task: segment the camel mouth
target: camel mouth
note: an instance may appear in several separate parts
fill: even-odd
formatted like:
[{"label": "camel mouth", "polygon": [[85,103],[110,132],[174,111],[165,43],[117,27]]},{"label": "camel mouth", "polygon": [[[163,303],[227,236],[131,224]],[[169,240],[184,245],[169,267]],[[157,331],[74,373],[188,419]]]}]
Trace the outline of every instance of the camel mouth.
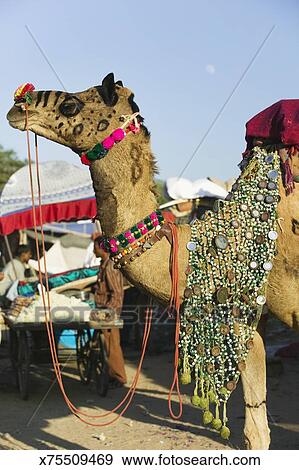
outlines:
[{"label": "camel mouth", "polygon": [[[70,148],[68,144],[63,138],[58,136],[54,131],[45,126],[41,122],[31,119],[28,123],[28,130],[32,132],[38,136],[67,147]],[[16,129],[23,131],[27,130],[26,129],[26,124],[25,120],[17,119],[9,120],[9,124]]]},{"label": "camel mouth", "polygon": [[25,130],[25,120],[24,118],[20,119],[11,119],[7,118],[10,126],[18,130]]},{"label": "camel mouth", "polygon": [[13,106],[9,111],[6,116],[10,126],[16,129],[21,130],[25,130],[25,113],[20,110],[22,109],[15,107],[17,106]]}]

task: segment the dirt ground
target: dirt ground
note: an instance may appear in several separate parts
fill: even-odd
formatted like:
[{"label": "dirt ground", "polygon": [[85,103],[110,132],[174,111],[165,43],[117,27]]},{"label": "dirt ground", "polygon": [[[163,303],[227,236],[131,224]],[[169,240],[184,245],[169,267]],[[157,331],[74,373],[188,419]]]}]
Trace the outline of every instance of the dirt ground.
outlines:
[{"label": "dirt ground", "polygon": [[[31,391],[29,400],[25,402],[21,400],[14,385],[14,376],[2,345],[0,360],[0,448],[7,449],[162,449],[218,449],[243,448],[242,437],[242,430],[244,423],[244,413],[242,395],[242,389],[240,385],[231,398],[228,410],[232,434],[230,442],[225,442],[214,432],[201,425],[201,411],[191,406],[189,397],[191,390],[187,387],[182,387],[184,406],[182,418],[178,421],[171,419],[168,411],[167,396],[173,368],[173,355],[169,353],[147,356],[134,400],[124,416],[114,424],[106,427],[91,427],[81,422],[69,413],[56,384],[53,384],[53,374],[48,366],[33,367],[31,373]],[[298,359],[284,359],[281,363],[275,364],[269,368],[270,374],[268,381],[268,409],[272,440],[271,449],[299,449],[299,374]],[[83,410],[90,413],[98,413],[112,409],[126,393],[124,389],[110,390],[106,398],[99,397],[93,384],[86,386],[80,383],[76,369],[76,363],[70,359],[64,370],[64,377],[66,389],[73,402]],[[132,380],[138,359],[138,354],[131,350],[125,351],[128,376]]]}]

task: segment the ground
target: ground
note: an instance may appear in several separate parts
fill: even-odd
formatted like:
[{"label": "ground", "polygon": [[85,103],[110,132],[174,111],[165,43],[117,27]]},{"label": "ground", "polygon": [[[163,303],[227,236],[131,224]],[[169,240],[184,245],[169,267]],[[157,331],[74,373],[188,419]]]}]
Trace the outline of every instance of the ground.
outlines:
[{"label": "ground", "polygon": [[[190,388],[182,387],[184,406],[182,419],[176,421],[170,418],[168,410],[167,397],[173,369],[173,356],[171,352],[147,356],[136,394],[130,407],[124,416],[114,424],[107,427],[91,427],[81,422],[69,413],[56,384],[52,385],[53,375],[49,367],[44,365],[32,368],[31,379],[31,393],[27,402],[21,401],[14,385],[14,376],[2,346],[2,357],[0,361],[0,448],[7,449],[177,449],[219,449],[242,448],[242,431],[244,423],[244,414],[241,385],[233,394],[228,409],[232,434],[231,441],[224,441],[213,431],[201,425],[201,412],[190,404]],[[299,402],[298,398],[299,382],[298,360],[289,358],[273,364],[269,369],[270,375],[268,379],[268,406],[272,449],[299,449]],[[66,389],[73,402],[83,410],[90,413],[99,413],[112,409],[126,393],[124,389],[111,390],[106,398],[100,398],[96,393],[94,385],[83,386],[79,381],[74,360],[70,360],[64,369],[64,377]],[[125,353],[129,382],[133,377],[138,359],[138,353],[129,348]]]}]

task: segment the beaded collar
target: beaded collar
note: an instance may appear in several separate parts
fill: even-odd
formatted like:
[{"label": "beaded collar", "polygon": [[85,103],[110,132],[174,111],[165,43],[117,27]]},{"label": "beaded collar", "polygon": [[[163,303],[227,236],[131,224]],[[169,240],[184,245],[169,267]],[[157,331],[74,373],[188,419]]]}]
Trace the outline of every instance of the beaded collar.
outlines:
[{"label": "beaded collar", "polygon": [[[145,244],[149,238],[160,230],[165,221],[161,211],[160,210],[156,210],[129,229],[118,235],[113,238],[102,237],[100,243],[101,248],[110,254],[112,260],[116,263],[122,258]],[[120,265],[115,267],[121,267]]]},{"label": "beaded collar", "polygon": [[137,119],[138,112],[128,116],[122,116],[123,120],[125,121],[123,125],[115,130],[107,137],[101,142],[96,144],[92,149],[86,152],[82,153],[80,157],[83,164],[90,166],[92,161],[103,159],[114,145],[122,141],[125,137],[125,136],[131,132],[134,134],[138,133],[140,129],[140,124]]},{"label": "beaded collar", "polygon": [[213,212],[206,212],[203,220],[195,221],[191,227],[191,240],[186,244],[190,254],[187,275],[187,286],[184,292],[184,303],[181,313],[180,342],[180,355],[181,359],[180,376],[182,383],[191,383],[192,377],[196,380],[192,403],[203,410],[203,422],[218,430],[223,438],[229,438],[230,432],[227,425],[226,404],[231,393],[236,387],[241,372],[245,369],[248,352],[253,346],[253,339],[266,299],[266,289],[268,276],[272,268],[276,249],[277,229],[277,206],[279,199],[278,179],[281,175],[279,156],[277,152],[270,152],[255,146],[250,160],[225,201],[218,201]]}]

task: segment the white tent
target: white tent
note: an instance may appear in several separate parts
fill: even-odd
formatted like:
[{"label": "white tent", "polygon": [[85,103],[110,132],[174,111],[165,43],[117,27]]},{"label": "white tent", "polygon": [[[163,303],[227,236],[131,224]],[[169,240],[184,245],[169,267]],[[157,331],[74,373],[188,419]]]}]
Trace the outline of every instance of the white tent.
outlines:
[{"label": "white tent", "polygon": [[175,177],[171,177],[166,180],[166,187],[168,194],[171,198],[175,200],[180,199],[193,199],[201,197],[209,197],[216,198],[225,199],[228,193],[224,188],[206,178],[198,179],[193,182],[185,178]]}]

